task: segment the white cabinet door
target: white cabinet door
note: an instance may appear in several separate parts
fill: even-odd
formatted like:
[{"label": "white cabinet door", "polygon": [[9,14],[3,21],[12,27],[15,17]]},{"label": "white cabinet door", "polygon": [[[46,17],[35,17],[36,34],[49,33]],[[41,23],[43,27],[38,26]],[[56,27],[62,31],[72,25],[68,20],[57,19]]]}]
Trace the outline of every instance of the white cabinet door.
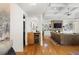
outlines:
[{"label": "white cabinet door", "polygon": [[79,22],[74,22],[74,33],[79,33]]}]

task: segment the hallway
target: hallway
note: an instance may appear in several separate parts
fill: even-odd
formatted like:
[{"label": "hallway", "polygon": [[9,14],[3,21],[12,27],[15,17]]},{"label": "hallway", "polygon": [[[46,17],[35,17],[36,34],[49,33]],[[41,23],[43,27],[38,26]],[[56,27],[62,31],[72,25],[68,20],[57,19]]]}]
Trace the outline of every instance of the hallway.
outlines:
[{"label": "hallway", "polygon": [[44,42],[43,46],[38,45],[34,44],[36,45],[29,45],[25,47],[24,52],[17,52],[17,55],[68,55],[79,54],[78,51],[79,53],[79,46],[62,46],[55,43],[52,39],[48,37],[44,37],[45,39],[44,38]]}]

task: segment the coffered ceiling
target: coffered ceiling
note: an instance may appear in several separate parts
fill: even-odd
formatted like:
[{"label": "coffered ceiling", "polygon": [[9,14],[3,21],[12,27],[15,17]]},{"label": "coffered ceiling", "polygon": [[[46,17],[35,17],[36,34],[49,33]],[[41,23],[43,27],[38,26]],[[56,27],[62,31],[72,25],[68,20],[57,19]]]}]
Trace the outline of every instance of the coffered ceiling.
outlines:
[{"label": "coffered ceiling", "polygon": [[29,15],[33,15],[34,16],[39,15],[43,15],[44,19],[60,19],[67,18],[65,19],[70,18],[75,19],[73,18],[78,19],[79,19],[79,3],[37,3],[33,4],[29,3],[20,3],[22,4],[17,4]]}]

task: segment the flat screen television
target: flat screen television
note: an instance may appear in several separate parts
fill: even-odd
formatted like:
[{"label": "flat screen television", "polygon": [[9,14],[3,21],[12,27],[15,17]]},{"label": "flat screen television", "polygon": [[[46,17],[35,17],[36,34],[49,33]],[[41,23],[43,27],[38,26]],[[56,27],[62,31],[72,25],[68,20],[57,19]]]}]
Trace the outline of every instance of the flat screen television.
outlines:
[{"label": "flat screen television", "polygon": [[54,28],[62,28],[62,23],[54,23]]}]

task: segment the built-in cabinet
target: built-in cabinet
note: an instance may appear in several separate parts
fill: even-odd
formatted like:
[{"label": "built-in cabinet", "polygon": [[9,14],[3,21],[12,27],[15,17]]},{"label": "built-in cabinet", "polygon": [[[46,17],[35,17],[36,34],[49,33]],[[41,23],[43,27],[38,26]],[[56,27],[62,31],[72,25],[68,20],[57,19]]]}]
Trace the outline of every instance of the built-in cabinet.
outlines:
[{"label": "built-in cabinet", "polygon": [[34,44],[34,36],[33,32],[28,32],[27,35],[27,40],[28,38],[27,42],[29,46],[29,44]]},{"label": "built-in cabinet", "polygon": [[28,42],[27,40],[28,45],[33,44],[39,44],[40,42],[40,33],[38,32],[33,33],[35,32],[28,32],[27,37]]}]

